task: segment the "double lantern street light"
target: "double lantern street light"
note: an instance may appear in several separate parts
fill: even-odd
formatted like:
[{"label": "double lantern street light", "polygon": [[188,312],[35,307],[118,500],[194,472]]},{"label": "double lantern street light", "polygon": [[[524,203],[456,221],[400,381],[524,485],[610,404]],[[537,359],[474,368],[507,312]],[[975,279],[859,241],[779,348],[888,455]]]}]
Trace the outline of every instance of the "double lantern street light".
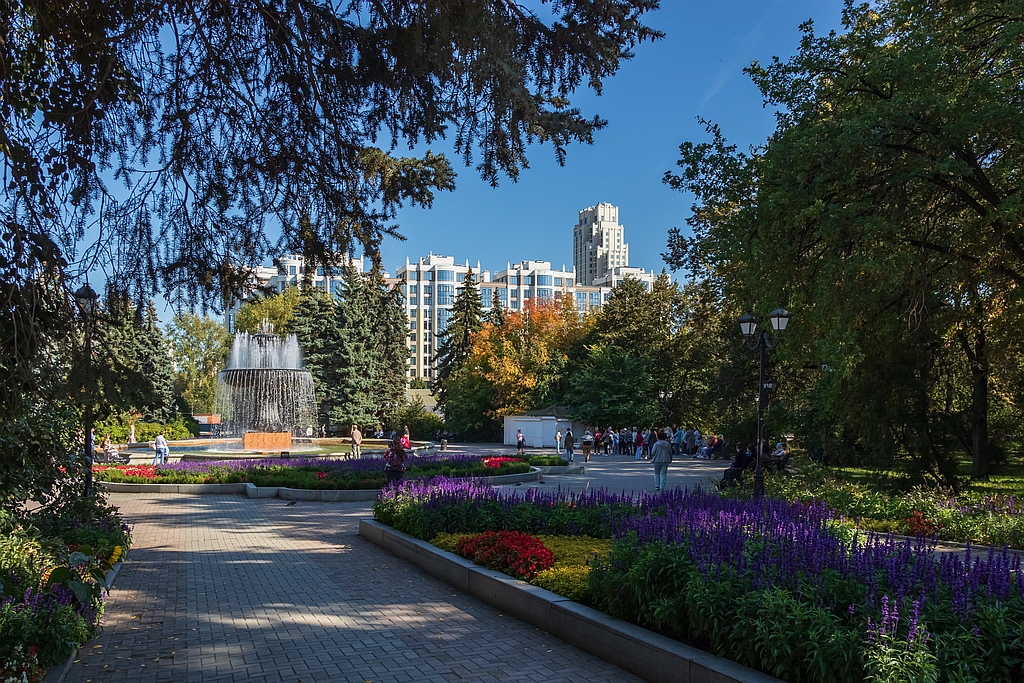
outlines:
[{"label": "double lantern street light", "polygon": [[[767,352],[775,347],[766,331],[758,331],[758,320],[748,312],[740,318],[739,322],[746,346],[751,351],[759,352],[759,377],[757,438],[754,455],[755,459],[754,494],[756,500],[764,496],[764,482],[762,466],[763,418],[768,402],[770,392],[774,389],[774,383],[767,380],[765,371]],[[789,311],[781,306],[771,312],[768,317],[776,334],[781,336],[785,331],[791,316]]]},{"label": "double lantern street light", "polygon": [[663,420],[663,424],[667,424],[668,416],[668,402],[673,398],[673,392],[671,391],[660,390],[658,394],[661,404]]},{"label": "double lantern street light", "polygon": [[85,496],[90,498],[93,494],[93,477],[92,470],[95,445],[93,431],[94,427],[93,400],[92,394],[95,390],[92,365],[92,334],[98,311],[99,298],[96,292],[86,283],[76,291],[73,296],[81,312],[84,325],[85,383],[85,392],[83,410],[83,424],[85,435],[85,456],[86,462],[85,485]]}]

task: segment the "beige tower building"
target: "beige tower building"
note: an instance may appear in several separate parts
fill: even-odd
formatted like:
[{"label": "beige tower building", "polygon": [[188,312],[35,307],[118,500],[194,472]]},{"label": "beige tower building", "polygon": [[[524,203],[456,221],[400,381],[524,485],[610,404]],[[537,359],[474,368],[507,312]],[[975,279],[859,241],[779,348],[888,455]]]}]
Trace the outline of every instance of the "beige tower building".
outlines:
[{"label": "beige tower building", "polygon": [[577,223],[574,228],[573,249],[573,262],[579,284],[585,286],[593,286],[616,268],[628,266],[628,246],[624,240],[624,227],[618,223],[618,207],[604,202],[580,211]]}]

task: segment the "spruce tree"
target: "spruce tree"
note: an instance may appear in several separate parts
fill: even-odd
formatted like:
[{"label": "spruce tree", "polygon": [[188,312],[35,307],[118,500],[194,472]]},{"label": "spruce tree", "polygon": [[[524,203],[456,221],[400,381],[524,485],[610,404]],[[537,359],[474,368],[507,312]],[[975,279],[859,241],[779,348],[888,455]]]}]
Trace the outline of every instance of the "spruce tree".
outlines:
[{"label": "spruce tree", "polygon": [[165,423],[171,420],[175,401],[173,374],[169,343],[159,326],[155,308],[152,301],[147,301],[145,317],[141,316],[142,306],[136,307],[136,321],[135,332],[140,369],[150,386],[148,387],[149,401],[145,412],[150,421]]},{"label": "spruce tree", "polygon": [[481,329],[483,313],[480,295],[472,268],[464,276],[463,285],[458,292],[452,310],[452,316],[446,329],[442,331],[437,356],[437,373],[433,392],[442,406],[447,402],[449,380],[472,350],[472,335]]},{"label": "spruce tree", "polygon": [[407,323],[401,291],[396,287],[388,286],[379,265],[375,264],[365,279],[371,314],[372,375],[376,386],[375,393],[378,400],[378,412],[388,412],[389,406],[392,411],[404,404],[406,395],[407,351],[406,341]]},{"label": "spruce tree", "polygon": [[369,288],[361,275],[351,268],[346,268],[344,277],[341,300],[335,305],[335,323],[337,327],[337,342],[332,355],[337,374],[337,383],[335,389],[336,402],[329,411],[330,420],[343,428],[353,424],[363,426],[376,425],[379,421],[378,417],[379,404],[374,393],[378,390],[373,369],[372,306]]},{"label": "spruce tree", "polygon": [[296,335],[303,352],[304,367],[312,373],[318,404],[318,413],[321,424],[333,425],[331,414],[333,409],[338,403],[338,389],[340,385],[339,367],[336,363],[340,340],[338,322],[335,313],[335,301],[330,294],[318,288],[308,287],[303,289],[292,324],[292,330]]}]

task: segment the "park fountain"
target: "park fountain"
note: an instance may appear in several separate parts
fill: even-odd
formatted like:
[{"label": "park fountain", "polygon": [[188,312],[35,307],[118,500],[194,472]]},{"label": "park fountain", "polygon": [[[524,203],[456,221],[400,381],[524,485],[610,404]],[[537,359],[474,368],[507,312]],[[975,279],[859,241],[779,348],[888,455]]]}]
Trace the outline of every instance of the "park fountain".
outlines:
[{"label": "park fountain", "polygon": [[216,408],[221,417],[224,433],[242,435],[244,451],[289,451],[293,432],[301,434],[316,421],[316,406],[312,374],[302,368],[301,351],[294,333],[283,339],[273,333],[273,326],[264,320],[259,332],[255,334],[243,333],[236,334],[226,370],[219,373],[216,391]]}]

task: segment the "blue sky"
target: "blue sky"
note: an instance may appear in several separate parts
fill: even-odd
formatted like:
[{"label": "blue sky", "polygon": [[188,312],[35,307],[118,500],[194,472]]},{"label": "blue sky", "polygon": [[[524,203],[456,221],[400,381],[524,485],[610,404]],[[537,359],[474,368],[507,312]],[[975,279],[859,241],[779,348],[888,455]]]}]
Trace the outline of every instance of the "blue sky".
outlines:
[{"label": "blue sky", "polygon": [[[409,257],[412,261],[431,252],[481,264],[494,273],[507,263],[536,258],[571,268],[571,231],[579,209],[604,201],[618,205],[630,251],[630,264],[660,271],[668,229],[684,226],[693,197],[671,190],[660,181],[665,171],[675,167],[680,142],[704,140],[707,135],[697,121],[698,115],[719,124],[729,140],[742,148],[763,142],[774,129],[774,113],[763,108],[759,92],[742,70],[754,59],[765,62],[775,55],[786,59],[798,50],[800,23],[813,18],[818,34],[840,28],[842,0],[721,0],[717,2],[662,0],[662,9],[648,16],[648,24],[666,33],[666,39],[642,45],[597,98],[590,90],[578,92],[572,103],[589,116],[599,114],[610,124],[596,135],[593,146],[571,146],[565,167],[557,166],[551,147],[537,146],[530,150],[531,168],[523,171],[517,184],[504,179],[497,190],[481,180],[471,168],[458,166],[457,190],[437,196],[432,209],[405,208],[397,218],[407,242],[388,240],[382,246],[385,266],[392,272]],[[455,158],[444,144],[432,147]]]}]

